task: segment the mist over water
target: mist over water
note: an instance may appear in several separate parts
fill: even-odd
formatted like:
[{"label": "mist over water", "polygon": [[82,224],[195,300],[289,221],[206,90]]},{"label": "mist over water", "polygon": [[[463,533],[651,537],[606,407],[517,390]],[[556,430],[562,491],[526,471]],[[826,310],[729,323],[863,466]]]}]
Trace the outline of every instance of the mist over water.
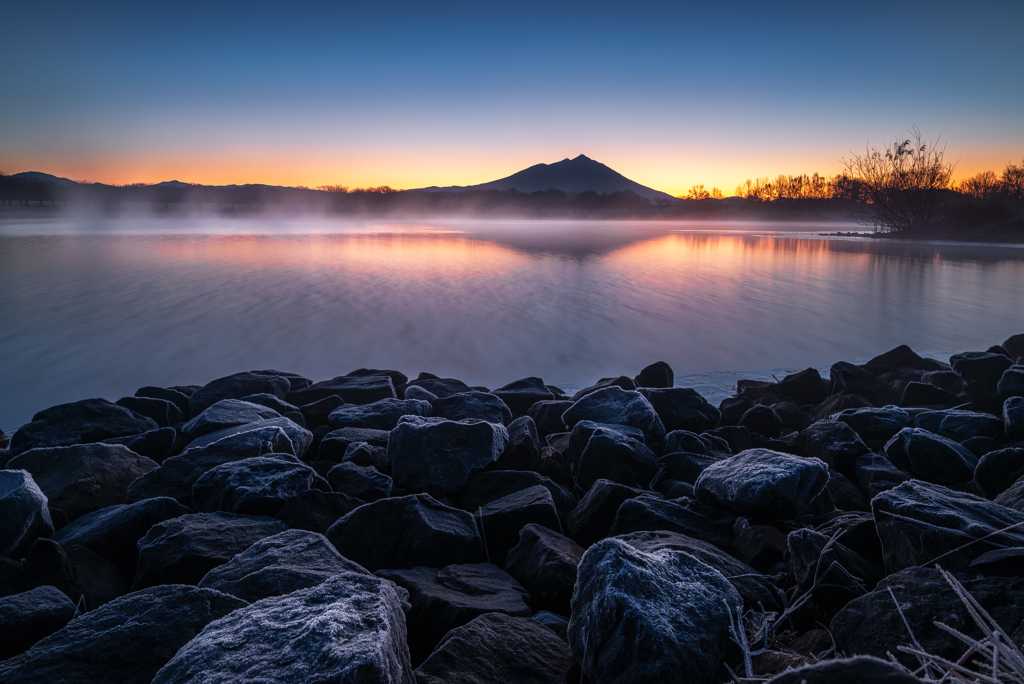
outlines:
[{"label": "mist over water", "polygon": [[0,222],[0,428],[10,433],[36,412],[54,404],[96,396],[115,400],[145,385],[201,384],[236,371],[267,368],[296,372],[319,381],[362,367],[396,368],[413,377],[422,370],[492,388],[532,374],[570,391],[609,375],[634,374],[656,359],[670,362],[680,385],[695,385],[717,402],[739,377],[762,377],[813,366],[824,369],[837,360],[861,361],[903,343],[943,360],[956,351],[984,349],[1024,330],[1024,249],[1002,246],[943,245],[869,240],[822,239],[820,226],[589,221],[374,221],[217,217],[18,220]]}]

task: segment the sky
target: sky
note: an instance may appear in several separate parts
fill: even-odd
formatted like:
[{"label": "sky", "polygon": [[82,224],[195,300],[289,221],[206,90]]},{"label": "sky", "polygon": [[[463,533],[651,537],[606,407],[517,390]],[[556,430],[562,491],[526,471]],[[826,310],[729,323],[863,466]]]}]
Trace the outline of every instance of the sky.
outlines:
[{"label": "sky", "polygon": [[997,2],[705,3],[604,2],[276,2],[72,3],[35,0],[5,5],[0,56],[5,76],[0,95],[0,169],[9,173],[34,170],[79,180],[119,183],[177,180],[207,184],[247,183],[414,187],[475,184],[504,177],[530,165],[585,154],[641,183],[678,196],[696,182],[731,193],[745,178],[843,170],[842,159],[919,127],[926,141],[940,138],[959,178],[1024,160],[1024,1]]}]

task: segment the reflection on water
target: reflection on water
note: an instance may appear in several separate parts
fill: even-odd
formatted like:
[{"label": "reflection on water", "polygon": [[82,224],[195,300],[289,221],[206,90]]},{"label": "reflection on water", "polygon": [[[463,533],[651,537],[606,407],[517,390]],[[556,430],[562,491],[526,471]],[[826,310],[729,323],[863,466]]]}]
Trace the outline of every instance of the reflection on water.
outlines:
[{"label": "reflection on water", "polygon": [[588,222],[413,225],[353,224],[268,225],[235,220],[224,224],[195,221],[136,225],[0,225],[0,428],[9,432],[48,405],[93,396],[117,399],[143,385],[197,384],[240,370],[272,367],[322,379],[360,367],[397,368],[413,376],[421,370],[493,387],[532,374],[571,390],[608,375],[634,374],[653,360],[667,360],[680,378],[717,397],[738,377],[867,358],[902,343],[935,355],[990,346],[1024,329],[1020,303],[1024,285],[1024,249],[821,239],[814,233],[766,233],[762,227],[713,232],[679,224]]}]

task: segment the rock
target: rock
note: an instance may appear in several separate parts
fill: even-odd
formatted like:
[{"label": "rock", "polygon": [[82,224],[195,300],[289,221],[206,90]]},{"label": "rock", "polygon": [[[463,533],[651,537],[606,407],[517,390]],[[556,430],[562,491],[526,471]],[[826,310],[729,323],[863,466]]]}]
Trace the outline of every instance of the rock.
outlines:
[{"label": "rock", "polygon": [[176,404],[164,399],[140,397],[124,397],[115,402],[119,406],[126,408],[139,415],[147,417],[153,420],[161,427],[168,427],[186,420],[187,416]]},{"label": "rock", "polygon": [[318,460],[343,462],[349,446],[355,443],[365,443],[373,447],[387,447],[390,433],[383,430],[374,430],[362,428],[342,428],[330,432],[322,438],[317,455]]},{"label": "rock", "polygon": [[694,486],[697,499],[705,504],[742,515],[760,516],[775,519],[791,519],[803,512],[825,487],[828,479],[828,470],[826,464],[816,459],[802,458],[765,449],[752,449],[711,465],[703,471]]},{"label": "rock", "polygon": [[31,449],[60,447],[101,441],[109,438],[140,434],[160,427],[154,420],[102,399],[89,399],[55,406],[43,410],[34,415],[31,422],[18,429],[11,438],[9,447],[12,453],[17,456]]},{"label": "rock", "polygon": [[668,454],[678,452],[687,452],[695,454],[708,454],[716,450],[716,443],[713,443],[710,437],[706,438],[692,432],[681,430],[677,430],[668,433],[663,440],[663,453]]},{"label": "rock", "polygon": [[576,401],[562,416],[563,422],[571,428],[581,421],[586,420],[602,423],[619,424],[637,428],[643,431],[646,436],[653,439],[661,439],[665,433],[665,428],[651,403],[641,393],[633,391],[625,391],[617,387],[609,387],[591,393]]},{"label": "rock", "polygon": [[868,500],[857,486],[848,478],[837,471],[830,469],[828,482],[826,488],[837,510],[844,511],[870,511],[870,505]]},{"label": "rock", "polygon": [[693,485],[705,468],[723,459],[714,456],[683,452],[667,453],[658,459],[659,469],[654,479],[656,484],[667,481],[676,481]]},{"label": "rock", "polygon": [[825,384],[816,368],[808,368],[803,371],[785,376],[779,383],[767,383],[764,387],[752,392],[745,391],[744,394],[755,400],[772,395],[782,395],[790,397],[800,406],[820,404],[827,399],[828,395]]},{"label": "rock", "polygon": [[1024,439],[1024,397],[1011,397],[1004,402],[1003,409],[1003,417],[1006,436],[1012,440],[1017,440]]},{"label": "rock", "polygon": [[396,427],[400,418],[406,415],[423,416],[432,416],[432,409],[430,403],[413,399],[400,400],[395,398],[387,398],[368,404],[359,405],[345,404],[340,406],[332,411],[329,416],[329,423],[336,428],[358,428],[389,431]]},{"label": "rock", "polygon": [[435,376],[420,377],[398,388],[400,393],[412,387],[418,387],[434,395],[438,398],[446,398],[456,394],[474,391],[473,388],[467,385],[461,381],[453,378],[439,378]]},{"label": "rock", "polygon": [[606,536],[615,519],[616,513],[623,502],[638,496],[642,493],[639,489],[629,487],[606,480],[597,480],[567,517],[567,525],[570,536],[583,547],[587,547]]},{"label": "rock", "polygon": [[981,492],[988,498],[993,498],[1005,491],[1024,474],[1024,448],[1016,447],[995,450],[987,453],[980,458],[975,469],[975,481]]},{"label": "rock", "polygon": [[0,470],[0,556],[22,557],[37,538],[50,536],[55,532],[48,508],[48,500],[28,471],[21,470]]},{"label": "rock", "polygon": [[622,425],[599,423],[591,421],[581,421],[574,426],[566,444],[560,449],[566,460],[574,469],[578,468],[582,454],[594,433],[599,430],[615,433],[634,440],[639,443],[644,443],[644,432],[637,428]]},{"label": "rock", "polygon": [[749,396],[741,395],[724,398],[719,406],[721,417],[719,424],[721,426],[734,426],[738,424],[742,415],[754,405],[754,400]]},{"label": "rock", "polygon": [[94,609],[128,592],[128,586],[115,566],[82,545],[71,545],[66,548],[54,540],[41,538],[35,542],[24,560],[24,578],[32,586],[52,585],[63,593],[83,611]]},{"label": "rock", "polygon": [[1019,477],[1012,485],[994,499],[994,503],[1010,508],[1016,511],[1024,512],[1024,482]]},{"label": "rock", "polygon": [[211,624],[181,649],[156,675],[152,684],[254,682],[389,682],[415,684],[405,640],[405,622],[398,593],[390,582],[365,574],[346,572],[315,586],[282,596],[271,597],[242,608]]},{"label": "rock", "polygon": [[370,404],[383,399],[398,398],[390,376],[370,376],[356,377],[340,376],[329,380],[315,383],[305,388],[291,392],[284,398],[293,405],[304,406],[334,396],[340,397],[347,404]]},{"label": "rock", "polygon": [[798,432],[810,426],[812,422],[808,414],[792,399],[783,395],[771,395],[761,399],[758,404],[772,409],[778,416],[781,422],[781,434],[787,434],[794,431]]},{"label": "rock", "polygon": [[895,406],[886,406],[881,408],[867,408],[847,409],[833,415],[831,419],[846,423],[854,430],[869,447],[877,448],[883,445],[901,430],[909,425],[910,417],[906,412]]},{"label": "rock", "polygon": [[913,421],[913,427],[920,428],[957,442],[962,442],[968,439],[982,436],[993,437],[1000,435],[1004,430],[1003,422],[994,416],[988,414],[968,411],[952,410],[930,411],[917,415]]},{"label": "rock", "polygon": [[912,428],[904,428],[885,445],[885,453],[892,464],[920,478],[946,485],[964,485],[972,481],[978,461],[971,452],[955,442],[922,429]]},{"label": "rock", "polygon": [[745,427],[751,432],[760,434],[766,437],[775,438],[781,434],[782,426],[782,421],[778,414],[771,408],[763,405],[757,405],[752,407],[744,413],[738,424]]},{"label": "rock", "polygon": [[192,508],[199,512],[221,511],[258,516],[276,514],[287,500],[309,489],[330,490],[330,485],[311,468],[289,455],[274,454],[233,461],[215,466],[201,475],[192,488]]},{"label": "rock", "polygon": [[357,508],[336,522],[325,535],[343,556],[372,571],[384,568],[411,568],[416,566],[443,567],[452,563],[476,563],[484,560],[484,547],[473,516],[467,512],[445,506],[425,493],[379,500]]},{"label": "rock", "polygon": [[474,514],[480,507],[514,493],[536,486],[541,486],[548,490],[557,508],[563,511],[569,511],[575,508],[576,500],[570,493],[548,478],[530,471],[516,471],[488,470],[471,475],[466,484],[459,492],[458,497],[460,507]]},{"label": "rock", "polygon": [[805,591],[810,590],[816,583],[821,582],[814,590],[813,598],[818,609],[832,615],[854,598],[872,589],[881,578],[880,568],[876,568],[868,561],[841,543],[818,531],[805,528],[791,531],[787,539],[786,567],[789,577]]},{"label": "rock", "polygon": [[479,420],[502,425],[508,425],[512,420],[512,411],[496,395],[475,391],[470,391],[451,395],[447,397],[435,399],[432,403],[434,416],[454,421],[471,420]]},{"label": "rock", "polygon": [[[655,410],[666,431],[683,430],[699,433],[716,428],[721,417],[720,412],[695,390],[691,388],[671,387],[662,389],[654,389],[642,388],[638,390],[649,402]],[[660,437],[657,433],[644,430],[651,438],[656,439]]]},{"label": "rock", "polygon": [[950,361],[953,370],[961,376],[965,383],[978,382],[992,395],[996,395],[998,383],[1004,372],[1013,365],[1013,361],[1008,357],[1002,354],[983,352],[965,352],[951,356]]},{"label": "rock", "polygon": [[589,489],[598,479],[605,479],[632,487],[647,487],[658,472],[658,462],[653,452],[642,443],[612,430],[596,429],[590,437],[580,457],[577,469],[578,483],[583,490]]},{"label": "rock", "polygon": [[[969,616],[965,607],[937,569],[911,566],[882,580],[874,591],[852,601],[833,618],[831,628],[838,651],[886,658],[890,651],[905,665],[916,668],[919,664],[914,657],[897,651],[897,645],[912,645],[912,638],[893,600],[894,595],[913,634],[926,652],[956,662],[967,649],[963,643],[934,625],[936,620],[979,640],[983,635]],[[988,578],[967,580],[959,577],[965,588],[1005,631],[1006,635],[1014,634],[1024,619],[1024,579],[996,579]]]},{"label": "rock", "polygon": [[720,572],[733,586],[749,609],[774,610],[779,608],[775,590],[769,578],[760,576],[754,569],[715,546],[680,533],[661,531],[642,531],[616,537],[638,550],[648,553],[653,553],[659,550],[668,550],[682,552],[692,556],[702,563]]},{"label": "rock", "polygon": [[243,397],[255,394],[269,394],[283,400],[289,392],[290,382],[287,378],[280,376],[270,376],[248,372],[243,372],[220,378],[212,381],[193,393],[189,398],[189,412],[191,416],[196,416],[223,399],[232,399],[239,400]]},{"label": "rock", "polygon": [[762,573],[768,573],[783,561],[785,553],[788,548],[787,536],[774,527],[766,525],[745,525],[728,547],[728,551],[736,558]]},{"label": "rock", "polygon": [[578,401],[584,397],[595,392],[612,387],[617,387],[625,391],[633,391],[637,389],[635,382],[630,378],[626,376],[620,376],[613,378],[603,378],[593,385],[580,390],[574,394],[571,398],[573,402]]},{"label": "rock", "polygon": [[872,373],[880,374],[890,371],[897,371],[901,369],[908,368],[924,371],[940,371],[949,368],[944,364],[935,360],[921,357],[917,354],[907,345],[901,345],[873,358],[865,364],[865,368]]},{"label": "rock", "polygon": [[217,567],[208,572],[199,584],[200,588],[212,589],[234,596],[251,603],[273,596],[278,596],[316,586],[336,575],[347,572],[370,574],[359,565],[342,557],[323,535],[301,530],[289,530],[258,541],[223,565]]},{"label": "rock", "polygon": [[688,554],[667,549],[645,553],[618,539],[605,539],[588,550],[578,568],[577,588],[572,600],[572,614],[568,630],[570,648],[586,676],[596,684],[656,681],[685,681],[694,684],[715,684],[719,667],[725,655],[731,611],[740,611],[741,601],[735,590],[721,574]]},{"label": "rock", "polygon": [[574,660],[567,644],[550,629],[533,619],[509,616],[501,613],[487,613],[450,632],[425,662],[415,671],[417,684],[487,684],[506,681],[521,684],[564,684]]},{"label": "rock", "polygon": [[867,408],[875,406],[866,399],[858,395],[846,392],[840,392],[831,396],[811,411],[809,416],[812,421],[817,421],[829,419],[835,414],[843,410],[854,408]]},{"label": "rock", "polygon": [[259,394],[254,394],[242,397],[241,401],[265,407],[274,411],[279,415],[283,415],[294,412],[301,412],[300,408],[282,400],[271,394],[261,393]]},{"label": "rock", "polygon": [[390,496],[392,489],[392,479],[371,467],[362,467],[350,462],[343,462],[332,467],[327,476],[327,480],[333,490],[369,502]]},{"label": "rock", "polygon": [[554,612],[561,615],[570,615],[570,603],[577,576],[576,570],[585,550],[570,539],[542,525],[530,523],[520,529],[518,543],[508,551],[505,566],[506,571],[520,583],[529,593],[535,608]]},{"label": "rock", "polygon": [[328,425],[329,418],[329,414],[346,402],[335,394],[316,401],[302,406],[301,405],[300,410],[305,418],[308,429],[315,429],[319,427]]},{"label": "rock", "polygon": [[1019,365],[1015,365],[1006,370],[1003,374],[997,386],[996,396],[1003,400],[1015,396],[1019,397],[1024,396],[1024,366]]},{"label": "rock", "polygon": [[538,485],[508,495],[479,507],[477,514],[490,561],[503,567],[508,550],[517,543],[520,530],[529,523],[538,524],[553,530],[561,530],[559,517],[550,493],[545,487]]},{"label": "rock", "polygon": [[345,494],[315,490],[308,490],[288,500],[274,517],[293,529],[300,529],[324,534],[338,520],[363,504],[363,501]]},{"label": "rock", "polygon": [[149,398],[167,401],[175,405],[180,410],[183,421],[189,414],[189,395],[175,389],[149,386],[146,386],[136,391],[134,396],[141,398]]},{"label": "rock", "polygon": [[129,684],[148,684],[160,668],[187,642],[209,623],[245,605],[241,600],[214,591],[181,586],[155,587],[124,596],[69,622],[66,627],[41,640],[26,652],[0,663],[0,679],[7,684],[74,681],[78,684],[107,684],[114,681]]},{"label": "rock", "polygon": [[263,516],[249,516],[223,512],[184,515],[154,525],[138,543],[139,553],[139,568],[135,580],[135,588],[140,589],[160,584],[197,584],[212,569],[227,562],[259,540],[286,531],[288,527],[279,521]]},{"label": "rock", "polygon": [[402,372],[395,370],[373,369],[360,368],[346,374],[346,377],[388,377],[392,380],[392,384],[396,387],[408,383],[408,377]]},{"label": "rock", "polygon": [[886,457],[871,453],[858,457],[855,463],[855,480],[861,491],[869,500],[882,492],[887,491],[914,478],[911,475],[893,465]]},{"label": "rock", "polygon": [[914,676],[881,659],[864,656],[858,656],[854,658],[826,660],[783,673],[768,680],[768,684],[918,684],[921,681]]},{"label": "rock", "polygon": [[976,572],[984,576],[995,577],[1008,577],[1019,578],[1024,576],[1024,548],[1001,549],[986,552],[971,562],[969,568],[972,573]]},{"label": "rock", "polygon": [[508,384],[491,392],[496,396],[518,416],[525,416],[534,404],[543,401],[551,401],[555,399],[554,395],[544,384],[542,379],[537,377],[529,377]]},{"label": "rock", "polygon": [[910,382],[904,389],[903,395],[900,403],[901,407],[918,407],[936,409],[945,409],[955,407],[965,403],[958,395],[941,389],[933,385],[920,382]]},{"label": "rock", "polygon": [[129,485],[147,472],[159,467],[153,460],[139,456],[123,446],[103,444],[82,444],[75,446],[33,449],[13,458],[8,464],[9,470],[24,469],[30,473],[41,491],[46,495],[50,506],[62,509],[71,521],[93,511],[123,502]]},{"label": "rock", "polygon": [[276,410],[237,399],[223,399],[211,405],[193,418],[182,427],[182,432],[193,439],[228,428],[257,422],[263,420],[282,417]]},{"label": "rock", "polygon": [[1024,334],[1014,334],[1000,345],[1009,353],[1010,357],[1015,359],[1024,355]]},{"label": "rock", "polygon": [[29,591],[0,598],[0,661],[10,658],[24,652],[41,639],[63,628],[76,614],[75,604],[62,592],[51,586],[42,586]]},{"label": "rock", "polygon": [[662,361],[658,361],[644,368],[634,380],[637,387],[654,388],[669,388],[674,386],[674,373],[670,365],[666,362]]},{"label": "rock", "polygon": [[830,368],[830,378],[833,395],[842,393],[858,395],[875,406],[884,406],[894,404],[900,400],[900,392],[865,369],[846,362],[838,362]]},{"label": "rock", "polygon": [[847,476],[854,475],[856,459],[870,451],[862,439],[847,423],[836,420],[823,420],[814,423],[800,433],[796,443],[806,456],[819,459],[835,470]]},{"label": "rock", "polygon": [[541,445],[537,428],[532,418],[528,416],[522,416],[510,422],[507,428],[509,441],[503,452],[494,465],[497,470],[536,470],[540,467],[541,459]]},{"label": "rock", "polygon": [[411,385],[399,394],[405,399],[413,399],[431,402],[438,398],[436,395],[419,386]]},{"label": "rock", "polygon": [[289,381],[290,391],[292,391],[306,387],[312,384],[312,381],[298,374],[269,369],[262,370],[254,370],[250,372],[254,375],[272,377],[283,377]]},{"label": "rock", "polygon": [[373,446],[365,442],[353,442],[348,445],[342,458],[342,463],[351,463],[358,466],[365,467],[371,467],[386,475],[390,470],[387,462],[386,447],[377,446]]},{"label": "rock", "polygon": [[85,515],[72,522],[57,533],[54,539],[64,546],[81,545],[102,557],[114,565],[129,582],[135,576],[138,565],[138,542],[155,524],[194,512],[174,499],[163,497],[158,497],[131,504],[110,506]]},{"label": "rock", "polygon": [[626,500],[620,505],[608,534],[614,537],[642,531],[660,531],[677,532],[725,549],[732,540],[735,518],[690,499],[664,500],[649,494],[645,494]]},{"label": "rock", "polygon": [[564,431],[566,428],[561,415],[572,406],[573,402],[566,400],[552,400],[550,401],[540,401],[533,404],[527,412],[528,416],[534,420],[539,434],[545,436]]},{"label": "rock", "polygon": [[166,427],[136,435],[109,439],[101,442],[107,444],[119,444],[124,446],[134,453],[147,458],[159,464],[182,447],[186,438],[182,437],[179,440],[179,434],[174,428]]},{"label": "rock", "polygon": [[733,454],[737,454],[749,449],[754,448],[749,430],[746,427],[738,426],[722,426],[704,434],[704,436],[719,439],[725,442],[728,446],[728,453]]},{"label": "rock", "polygon": [[938,485],[911,480],[878,495],[872,501],[872,509],[883,551],[886,572],[890,574],[912,566],[925,566],[937,562],[952,572],[965,571],[972,559],[994,548],[1024,545],[1024,528],[1019,527],[1006,532],[997,532],[1006,527],[1024,523],[1024,514],[973,495],[954,491]]},{"label": "rock", "polygon": [[[241,451],[247,449],[254,455],[271,451],[281,453],[289,453],[299,458],[303,458],[313,438],[312,433],[285,417],[260,420],[211,432],[193,440],[183,453],[215,445],[221,448]],[[281,438],[282,431],[287,439]]]},{"label": "rock", "polygon": [[377,571],[377,575],[391,581],[408,591],[411,608],[406,615],[410,653],[413,664],[422,662],[447,633],[486,613],[500,613],[527,618],[532,612],[528,604],[529,594],[510,575],[491,563],[451,565],[439,570],[428,567],[417,567],[410,569],[385,569]]},{"label": "rock", "polygon": [[405,417],[390,434],[387,456],[395,483],[402,488],[412,491],[423,491],[436,496],[451,494],[461,488],[472,473],[481,470],[497,460],[508,444],[508,433],[502,425],[481,421],[451,421],[440,418],[421,418]]},{"label": "rock", "polygon": [[964,385],[962,378],[957,374],[951,370],[927,372],[921,376],[920,381],[938,388],[955,395],[963,391]]}]

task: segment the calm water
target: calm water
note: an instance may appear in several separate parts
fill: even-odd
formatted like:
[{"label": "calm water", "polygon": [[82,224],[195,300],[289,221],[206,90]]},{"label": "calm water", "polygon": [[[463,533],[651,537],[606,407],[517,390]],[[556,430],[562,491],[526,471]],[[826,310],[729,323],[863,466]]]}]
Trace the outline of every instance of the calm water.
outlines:
[{"label": "calm water", "polygon": [[679,384],[697,386],[717,400],[737,379],[865,359],[902,343],[942,359],[957,351],[986,348],[1024,329],[1024,248],[822,239],[808,226],[587,222],[443,222],[391,224],[320,219],[284,220],[209,217],[192,219],[0,221],[0,428],[10,433],[38,410],[57,403],[97,396],[116,399],[144,385],[199,384],[242,369],[277,368],[323,380],[359,367],[398,368],[412,377],[422,370],[492,387],[532,374],[571,390],[608,375],[632,374],[660,358],[674,366]]}]

